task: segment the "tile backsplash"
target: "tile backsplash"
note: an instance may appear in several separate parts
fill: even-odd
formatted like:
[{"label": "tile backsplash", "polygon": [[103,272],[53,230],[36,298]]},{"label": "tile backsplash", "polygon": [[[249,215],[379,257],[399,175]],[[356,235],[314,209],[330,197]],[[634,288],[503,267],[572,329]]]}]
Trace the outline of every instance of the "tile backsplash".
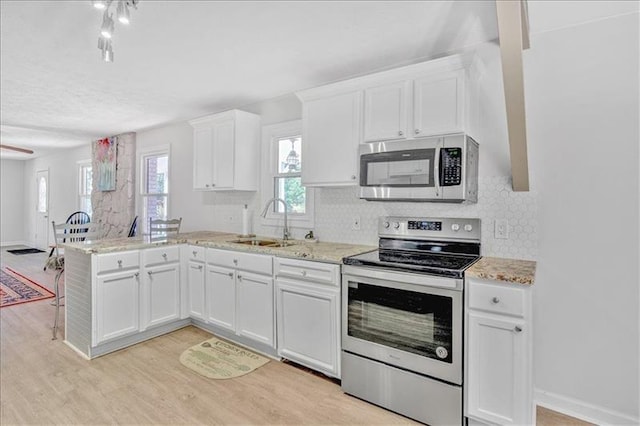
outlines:
[{"label": "tile backsplash", "polygon": [[[460,204],[417,202],[372,202],[358,199],[358,187],[332,188],[320,188],[315,190],[315,221],[314,234],[322,241],[362,244],[376,246],[378,241],[377,230],[378,217],[383,216],[438,217],[469,217],[480,218],[482,223],[481,235],[482,251],[483,256],[491,256],[535,260],[537,256],[536,192],[513,192],[510,179],[507,175],[479,178],[479,196],[477,204]],[[282,228],[263,226],[258,213],[262,210],[258,193],[217,193],[212,201],[216,228],[236,232],[240,232],[240,217],[242,205],[247,204],[253,213],[253,229],[256,234],[278,236]],[[509,228],[508,239],[495,239],[494,234],[495,219],[507,219]],[[352,230],[352,222],[355,216],[360,218],[360,230]],[[301,238],[308,230],[295,229],[294,238]]]}]

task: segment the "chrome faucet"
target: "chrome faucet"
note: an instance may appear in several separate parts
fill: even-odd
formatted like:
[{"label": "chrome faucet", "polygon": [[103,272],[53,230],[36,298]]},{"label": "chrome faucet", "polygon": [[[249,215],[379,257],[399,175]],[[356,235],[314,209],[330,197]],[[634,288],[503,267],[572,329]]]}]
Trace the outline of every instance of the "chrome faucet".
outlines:
[{"label": "chrome faucet", "polygon": [[283,241],[287,241],[289,239],[290,233],[289,234],[287,215],[288,206],[285,200],[281,198],[273,198],[268,200],[261,214],[261,216],[266,218],[268,211],[269,206],[273,203],[277,202],[281,202],[284,207],[284,220],[283,237]]}]

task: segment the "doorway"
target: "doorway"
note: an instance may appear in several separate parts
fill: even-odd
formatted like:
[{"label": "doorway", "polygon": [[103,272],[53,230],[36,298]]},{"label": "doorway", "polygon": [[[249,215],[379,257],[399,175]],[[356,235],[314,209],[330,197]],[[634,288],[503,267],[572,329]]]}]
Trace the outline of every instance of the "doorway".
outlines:
[{"label": "doorway", "polygon": [[37,248],[45,250],[48,248],[49,242],[49,229],[50,225],[49,216],[49,170],[36,171],[36,229],[35,244]]}]

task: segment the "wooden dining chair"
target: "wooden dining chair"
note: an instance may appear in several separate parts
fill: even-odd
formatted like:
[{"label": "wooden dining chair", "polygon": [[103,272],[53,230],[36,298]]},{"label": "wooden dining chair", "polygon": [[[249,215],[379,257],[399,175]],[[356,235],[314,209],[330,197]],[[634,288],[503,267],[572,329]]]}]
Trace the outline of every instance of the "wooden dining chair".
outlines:
[{"label": "wooden dining chair", "polygon": [[[69,216],[66,221],[67,224],[85,224],[90,222],[90,216],[86,212],[82,211],[76,211]],[[45,263],[44,270],[46,271],[50,260],[54,253],[57,244],[53,244],[49,246],[50,250],[49,255]],[[62,242],[64,243],[65,241],[63,238]]]},{"label": "wooden dining chair", "polygon": [[57,339],[57,333],[59,325],[59,321],[60,299],[65,296],[60,295],[59,282],[64,272],[64,255],[61,251],[60,244],[79,242],[87,240],[94,240],[98,238],[97,224],[91,222],[83,223],[69,223],[57,224],[52,220],[55,240],[55,255],[51,256],[47,262],[47,266],[56,270],[56,274],[54,282],[55,310],[55,316],[53,328],[53,340]]},{"label": "wooden dining chair", "polygon": [[170,236],[177,235],[180,229],[182,219],[181,217],[177,219],[169,219],[165,220],[161,219],[155,219],[151,218],[149,224],[149,229],[151,240],[158,239],[164,239]]}]

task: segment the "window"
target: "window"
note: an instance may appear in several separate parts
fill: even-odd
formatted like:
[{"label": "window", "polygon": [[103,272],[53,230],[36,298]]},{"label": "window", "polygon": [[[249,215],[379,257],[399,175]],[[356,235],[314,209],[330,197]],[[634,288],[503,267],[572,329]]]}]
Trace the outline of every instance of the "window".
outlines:
[{"label": "window", "polygon": [[[297,120],[263,127],[263,145],[267,155],[263,155],[263,168],[265,172],[263,178],[263,205],[271,198],[280,198],[286,201],[289,207],[288,212],[289,227],[299,227],[311,229],[313,225],[313,197],[312,190],[304,187],[301,178],[303,163],[303,156],[301,130],[301,122]],[[267,216],[263,221],[264,225],[282,226],[284,207],[281,203],[273,203]]]},{"label": "window", "polygon": [[78,210],[86,212],[91,218],[92,214],[91,193],[92,195],[92,166],[90,160],[86,160],[78,163]]},{"label": "window", "polygon": [[168,219],[169,178],[169,155],[168,150],[163,150],[141,155],[141,196],[143,227],[145,233],[149,233],[149,223],[150,219]]}]

